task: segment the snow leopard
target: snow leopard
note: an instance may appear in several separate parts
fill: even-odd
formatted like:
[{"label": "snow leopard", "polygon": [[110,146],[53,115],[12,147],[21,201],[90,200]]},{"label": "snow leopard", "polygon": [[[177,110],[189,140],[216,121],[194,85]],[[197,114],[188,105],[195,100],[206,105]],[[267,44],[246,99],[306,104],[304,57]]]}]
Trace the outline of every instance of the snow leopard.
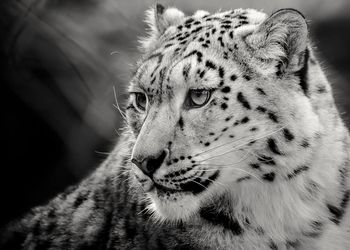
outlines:
[{"label": "snow leopard", "polygon": [[330,84],[316,56],[309,35],[309,26],[303,14],[293,9],[281,9],[269,15],[253,9],[238,9],[213,13],[200,10],[189,16],[179,9],[157,4],[146,12],[147,35],[140,40],[140,58],[135,65],[128,89],[129,99],[122,112],[125,116],[125,129],[108,158],[92,173],[77,185],[70,187],[47,203],[37,207],[11,223],[2,230],[1,249],[249,249],[308,249],[335,249],[344,250],[350,248],[349,171],[349,133],[336,108]]}]

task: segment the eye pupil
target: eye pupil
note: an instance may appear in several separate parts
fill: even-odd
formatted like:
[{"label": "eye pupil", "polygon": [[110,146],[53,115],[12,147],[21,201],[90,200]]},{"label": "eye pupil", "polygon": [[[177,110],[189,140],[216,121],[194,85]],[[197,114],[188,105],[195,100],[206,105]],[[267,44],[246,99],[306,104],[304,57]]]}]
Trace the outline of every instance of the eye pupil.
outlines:
[{"label": "eye pupil", "polygon": [[210,97],[210,92],[209,90],[201,89],[193,89],[195,90],[190,90],[189,94],[190,104],[191,107],[196,108],[203,106],[209,101]]},{"label": "eye pupil", "polygon": [[145,94],[141,93],[135,93],[136,97],[135,95],[135,101],[137,108],[141,109],[143,112],[146,108],[147,104],[147,98]]}]

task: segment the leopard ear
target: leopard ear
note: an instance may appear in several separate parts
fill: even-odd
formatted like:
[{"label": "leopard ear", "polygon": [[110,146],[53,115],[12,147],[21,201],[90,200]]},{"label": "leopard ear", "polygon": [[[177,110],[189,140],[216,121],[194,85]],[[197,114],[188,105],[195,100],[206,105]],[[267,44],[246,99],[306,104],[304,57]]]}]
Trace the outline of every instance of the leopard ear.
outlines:
[{"label": "leopard ear", "polygon": [[306,49],[307,49],[308,39],[308,30],[306,21],[303,15],[299,12],[293,9],[281,9],[270,16],[261,24],[258,27],[254,32],[246,37],[246,42],[248,46],[252,48],[253,56],[263,61],[273,61],[276,68],[276,74],[279,75],[289,72],[296,72],[304,66]]},{"label": "leopard ear", "polygon": [[143,52],[148,52],[154,45],[157,41],[160,36],[171,26],[175,26],[179,24],[185,18],[185,14],[181,11],[176,8],[166,8],[160,4],[156,4],[155,6],[150,9],[146,11],[146,19],[145,21],[148,25],[149,30],[148,32],[148,36],[140,40],[141,45],[139,49]]}]

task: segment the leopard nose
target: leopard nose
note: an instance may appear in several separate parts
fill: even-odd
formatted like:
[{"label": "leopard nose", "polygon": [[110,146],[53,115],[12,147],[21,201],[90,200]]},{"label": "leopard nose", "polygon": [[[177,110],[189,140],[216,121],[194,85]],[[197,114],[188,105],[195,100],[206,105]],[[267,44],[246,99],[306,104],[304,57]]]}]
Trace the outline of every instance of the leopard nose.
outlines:
[{"label": "leopard nose", "polygon": [[164,150],[161,152],[155,156],[156,155],[148,156],[141,159],[143,160],[139,160],[139,158],[133,157],[131,160],[131,162],[135,164],[144,174],[152,178],[153,174],[155,173],[157,169],[159,169],[167,155],[168,154],[166,150]]}]

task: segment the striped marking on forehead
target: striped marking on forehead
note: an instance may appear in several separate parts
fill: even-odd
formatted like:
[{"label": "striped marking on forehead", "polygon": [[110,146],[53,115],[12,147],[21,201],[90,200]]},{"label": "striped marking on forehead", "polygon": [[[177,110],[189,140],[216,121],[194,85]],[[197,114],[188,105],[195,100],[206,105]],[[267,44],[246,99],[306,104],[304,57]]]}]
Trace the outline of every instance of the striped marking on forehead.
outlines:
[{"label": "striped marking on forehead", "polygon": [[[146,91],[149,88],[153,92],[161,92],[167,89],[169,90],[173,87],[169,85],[170,77],[174,68],[183,60],[190,57],[195,56],[198,63],[204,62],[206,51],[214,43],[217,49],[218,44],[223,48],[223,58],[228,60],[230,56],[232,61],[237,61],[240,66],[244,62],[239,62],[239,58],[235,54],[237,48],[233,41],[235,39],[234,34],[234,30],[246,25],[255,25],[261,22],[265,18],[265,14],[260,12],[249,10],[239,10],[229,11],[201,17],[190,16],[181,24],[174,28],[172,32],[163,36],[160,47],[152,54],[142,61],[142,63],[136,74],[136,78]],[[216,66],[208,60],[205,67],[214,70],[218,70],[219,74],[222,78],[223,67]],[[187,80],[192,65],[187,65],[182,71],[182,76]],[[199,75],[203,77],[205,73],[202,69]],[[245,71],[248,69],[241,69]]]}]

